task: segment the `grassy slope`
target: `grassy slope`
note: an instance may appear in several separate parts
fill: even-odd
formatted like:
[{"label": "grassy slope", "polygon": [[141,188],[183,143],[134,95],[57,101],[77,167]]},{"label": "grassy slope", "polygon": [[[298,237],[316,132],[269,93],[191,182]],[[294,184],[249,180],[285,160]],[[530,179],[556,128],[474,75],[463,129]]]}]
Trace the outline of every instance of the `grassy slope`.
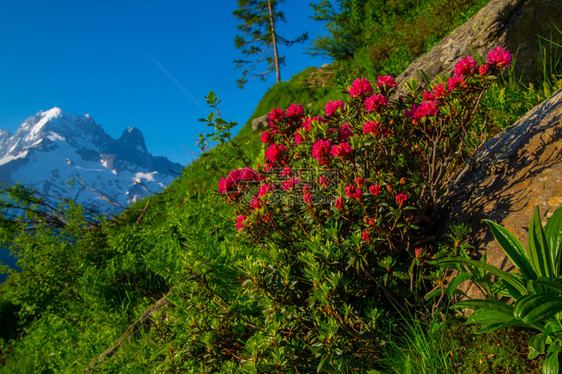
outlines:
[{"label": "grassy slope", "polygon": [[[180,284],[185,277],[185,267],[204,258],[209,268],[221,269],[227,277],[234,276],[227,266],[236,256],[226,250],[235,233],[231,209],[217,193],[217,181],[232,169],[246,165],[235,153],[229,143],[215,148],[206,153],[184,170],[181,176],[163,193],[134,205],[120,217],[120,224],[112,228],[115,248],[121,246],[120,240],[136,240],[130,247],[126,246],[120,250],[130,250],[130,255],[119,260],[114,264],[125,272],[127,261],[137,261],[164,279],[168,285]],[[157,296],[131,298],[133,304],[126,308],[126,313],[111,312],[121,318],[123,322],[112,325],[105,322],[93,323],[91,315],[85,317],[84,324],[90,324],[88,331],[82,338],[58,320],[44,320],[28,327],[28,333],[11,348],[12,354],[5,356],[8,360],[0,372],[8,372],[25,367],[37,369],[37,362],[48,360],[50,346],[58,344],[63,353],[60,359],[61,368],[82,367],[109,345],[124,331],[124,326],[132,322]],[[308,84],[311,73],[316,69],[309,68],[293,77],[290,81],[273,86],[258,105],[253,115],[231,141],[247,153],[246,159],[253,162],[261,152],[260,136],[251,130],[251,120],[277,107],[285,108],[292,103],[312,104],[308,110],[313,113],[319,113],[328,99],[338,99],[342,94],[343,84],[353,78],[339,79],[343,71],[336,71],[333,80],[328,80],[328,85],[320,87]],[[156,349],[153,341],[140,339],[125,346],[122,355],[106,367],[108,371],[120,372],[127,360],[137,359],[136,365],[149,364],[150,358],[149,351]],[[53,327],[61,330],[55,343],[46,343],[44,338],[52,335]],[[24,359],[32,350],[37,350],[32,358]],[[139,293],[132,287],[124,292]],[[498,111],[506,108],[498,105]],[[143,354],[139,349],[147,349]],[[139,270],[131,267],[129,271]],[[132,297],[128,293],[124,298]]]}]

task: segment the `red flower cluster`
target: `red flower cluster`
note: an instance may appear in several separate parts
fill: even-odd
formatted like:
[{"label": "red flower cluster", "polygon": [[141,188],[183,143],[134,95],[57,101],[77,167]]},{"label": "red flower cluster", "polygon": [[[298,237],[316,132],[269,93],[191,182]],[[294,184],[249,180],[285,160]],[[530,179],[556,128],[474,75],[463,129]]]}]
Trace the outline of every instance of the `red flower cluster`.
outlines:
[{"label": "red flower cluster", "polygon": [[357,78],[352,84],[352,85],[349,90],[349,93],[351,97],[358,97],[366,95],[369,95],[373,93],[373,87],[372,87],[370,82],[365,78]]},{"label": "red flower cluster", "polygon": [[342,159],[344,159],[352,153],[353,151],[352,147],[346,142],[340,143],[342,144],[332,146],[330,153],[331,155],[335,157],[339,157]]},{"label": "red flower cluster", "polygon": [[334,101],[330,100],[326,105],[325,110],[326,116],[328,116],[328,117],[335,113],[337,110],[344,107],[344,103],[341,101]]},{"label": "red flower cluster", "polygon": [[367,98],[365,102],[365,110],[370,111],[381,112],[388,104],[388,100],[384,95],[378,94],[376,94],[372,96]]},{"label": "red flower cluster", "polygon": [[269,147],[265,152],[265,156],[268,161],[273,164],[281,159],[287,147],[285,145],[281,144],[273,144],[269,146]]},{"label": "red flower cluster", "polygon": [[236,228],[239,231],[246,227],[246,225],[244,223],[247,217],[244,215],[239,215],[237,219]]},{"label": "red flower cluster", "polygon": [[353,135],[353,133],[349,124],[348,123],[344,123],[340,128],[338,134],[338,140],[341,142],[343,142]]},{"label": "red flower cluster", "polygon": [[293,178],[293,177],[289,179],[282,182],[281,184],[284,191],[293,191],[300,182],[300,178]]},{"label": "red flower cluster", "polygon": [[377,87],[386,87],[393,88],[397,86],[395,81],[394,77],[387,75],[383,75],[385,76],[378,76]]},{"label": "red flower cluster", "polygon": [[362,239],[368,244],[369,244],[371,240],[370,235],[370,231],[366,230],[368,231],[363,231],[362,234]]},{"label": "red flower cluster", "polygon": [[263,144],[271,144],[273,141],[273,135],[271,131],[269,130],[265,130],[261,135],[261,140]]},{"label": "red flower cluster", "polygon": [[407,194],[403,193],[397,194],[395,198],[398,205],[400,209],[401,208],[408,198]]},{"label": "red flower cluster", "polygon": [[344,191],[348,197],[354,199],[359,200],[362,198],[363,194],[361,190],[355,186],[353,185],[349,185],[344,188]]},{"label": "red flower cluster", "polygon": [[270,122],[270,127],[273,128],[277,128],[279,122],[281,122],[285,117],[285,112],[280,108],[275,108],[277,109],[273,109],[268,115],[268,118]]},{"label": "red flower cluster", "polygon": [[382,187],[379,185],[372,185],[369,187],[369,191],[372,195],[376,196],[380,194],[382,190]]},{"label": "red flower cluster", "polygon": [[227,178],[221,178],[218,185],[220,193],[224,194],[230,191],[238,191],[238,186],[241,181],[246,181],[259,180],[258,174],[251,168],[245,168],[241,169],[237,169],[230,172]]},{"label": "red flower cluster", "polygon": [[322,139],[320,140],[319,140],[313,145],[312,150],[312,156],[317,160],[320,165],[327,165],[327,159],[332,145],[331,141]]},{"label": "red flower cluster", "polygon": [[292,104],[287,108],[286,113],[287,117],[299,118],[303,116],[304,114],[304,108],[300,105],[296,104]]},{"label": "red flower cluster", "polygon": [[363,132],[366,134],[370,133],[374,135],[377,134],[381,135],[386,136],[390,133],[389,132],[388,128],[384,125],[383,125],[378,121],[368,121],[363,124]]},{"label": "red flower cluster", "polygon": [[461,76],[469,76],[474,74],[477,69],[477,63],[475,59],[470,56],[467,56],[463,58],[458,62],[457,63],[454,68],[454,75],[458,77]]},{"label": "red flower cluster", "polygon": [[488,57],[487,63],[494,66],[498,68],[503,68],[511,66],[512,56],[510,52],[498,46],[493,49],[489,52]]}]

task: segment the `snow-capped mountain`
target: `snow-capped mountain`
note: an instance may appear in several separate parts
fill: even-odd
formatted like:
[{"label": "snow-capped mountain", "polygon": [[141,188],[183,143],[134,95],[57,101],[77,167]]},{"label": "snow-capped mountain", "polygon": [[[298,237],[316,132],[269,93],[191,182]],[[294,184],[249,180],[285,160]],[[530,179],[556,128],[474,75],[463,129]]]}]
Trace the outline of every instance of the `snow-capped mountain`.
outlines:
[{"label": "snow-capped mountain", "polygon": [[173,180],[181,170],[182,166],[163,157],[152,156],[147,150],[142,132],[135,128],[127,128],[119,139],[113,139],[87,114],[82,116],[65,112],[56,107],[46,111],[41,111],[21,124],[15,134],[0,129],[0,184],[12,185],[20,182],[44,195],[59,198],[70,198],[88,208],[107,213],[118,213],[121,209],[117,204],[123,207],[153,192],[159,192]]}]

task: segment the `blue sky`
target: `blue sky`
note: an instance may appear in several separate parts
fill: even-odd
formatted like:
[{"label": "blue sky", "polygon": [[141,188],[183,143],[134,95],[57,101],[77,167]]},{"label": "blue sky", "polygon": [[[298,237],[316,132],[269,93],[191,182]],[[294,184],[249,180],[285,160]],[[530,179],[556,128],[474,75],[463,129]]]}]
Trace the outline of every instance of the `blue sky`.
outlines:
[{"label": "blue sky", "polygon": [[[27,117],[56,106],[67,112],[82,114],[87,113],[114,138],[118,138],[126,127],[135,126],[143,132],[149,151],[155,155],[163,155],[184,165],[195,157],[185,151],[196,152],[195,139],[206,127],[196,119],[207,116],[201,109],[159,66],[163,67],[196,99],[207,109],[203,96],[212,90],[222,99],[221,112],[225,119],[237,121],[240,128],[253,112],[262,95],[274,82],[273,74],[265,83],[258,80],[252,81],[241,91],[235,82],[240,75],[231,60],[242,57],[234,45],[237,21],[232,14],[237,0],[118,0],[22,0],[0,2],[0,128],[14,132]],[[322,26],[309,18],[312,13],[308,0],[286,0],[281,9],[286,13],[287,23],[279,25],[279,33],[288,38],[295,37],[307,30],[312,36],[324,33]],[[282,79],[287,79],[309,66],[319,66],[330,61],[305,54],[303,45],[280,50],[287,58],[287,64],[282,71]]]}]

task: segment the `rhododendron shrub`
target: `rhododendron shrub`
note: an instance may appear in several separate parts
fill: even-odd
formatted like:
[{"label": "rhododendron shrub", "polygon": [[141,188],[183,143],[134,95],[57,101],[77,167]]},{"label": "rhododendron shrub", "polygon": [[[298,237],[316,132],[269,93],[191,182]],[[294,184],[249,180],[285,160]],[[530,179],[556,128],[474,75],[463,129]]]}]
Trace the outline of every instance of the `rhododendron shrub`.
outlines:
[{"label": "rhododendron shrub", "polygon": [[[219,183],[220,191],[236,209],[236,226],[241,236],[255,244],[256,256],[237,264],[246,293],[256,297],[265,312],[267,334],[276,337],[275,342],[261,347],[263,360],[274,360],[281,352],[274,347],[291,345],[292,355],[329,359],[330,365],[349,365],[359,355],[373,355],[376,351],[378,319],[396,307],[401,309],[419,300],[424,294],[423,256],[431,256],[432,247],[421,248],[429,239],[437,208],[483,139],[486,121],[477,121],[479,103],[483,92],[499,72],[510,64],[510,53],[497,47],[489,53],[487,64],[481,66],[471,57],[461,58],[449,80],[443,79],[424,92],[391,99],[392,90],[396,85],[394,78],[382,75],[375,85],[361,77],[350,86],[348,102],[328,101],[323,116],[307,115],[302,106],[293,104],[285,110],[278,108],[269,113],[270,129],[262,137],[264,148],[263,159],[254,168],[234,171]],[[358,352],[354,357],[345,352]]]}]

